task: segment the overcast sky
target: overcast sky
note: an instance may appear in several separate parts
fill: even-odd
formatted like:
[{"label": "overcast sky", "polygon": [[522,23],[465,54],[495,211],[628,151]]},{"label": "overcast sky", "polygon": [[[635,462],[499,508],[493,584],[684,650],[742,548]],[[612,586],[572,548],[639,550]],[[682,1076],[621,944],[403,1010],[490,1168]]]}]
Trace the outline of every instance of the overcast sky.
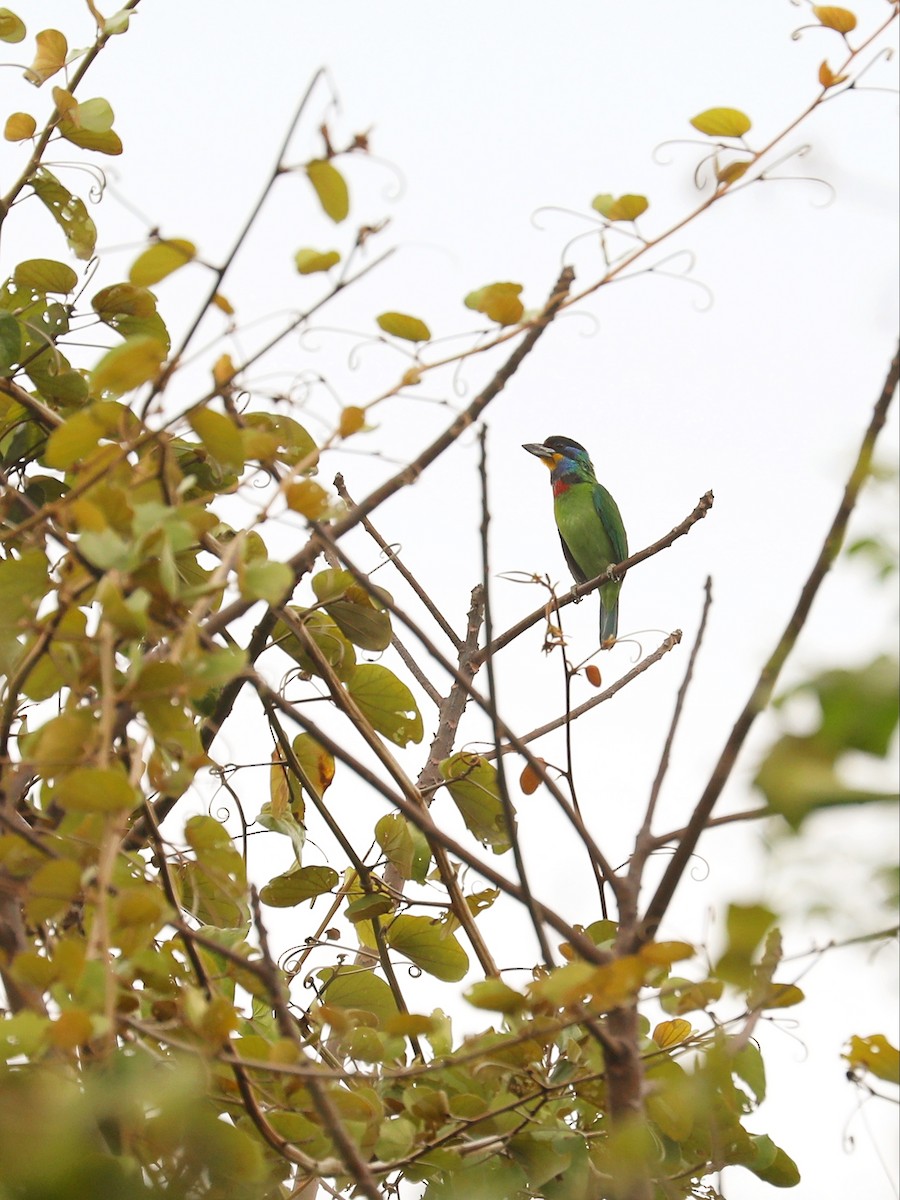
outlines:
[{"label": "overcast sky", "polygon": [[[296,103],[318,66],[329,68],[296,135],[291,161],[302,162],[321,149],[315,129],[327,119],[337,145],[368,129],[374,159],[346,163],[353,207],[347,229],[330,224],[300,176],[281,179],[224,289],[243,328],[233,343],[213,341],[225,325],[217,316],[203,326],[209,351],[171,398],[186,403],[223,349],[238,360],[275,326],[251,321],[307,305],[323,290],[320,278],[299,278],[291,258],[300,246],[347,249],[358,223],[391,222],[367,252],[398,246],[392,258],[253,373],[259,390],[287,391],[320,374],[344,403],[363,403],[394,383],[407,364],[396,352],[369,342],[376,313],[395,308],[424,318],[437,338],[480,328],[461,300],[469,290],[498,279],[522,282],[527,306],[540,306],[558,273],[569,240],[590,230],[590,201],[599,192],[647,194],[646,235],[661,233],[698,201],[691,174],[702,151],[687,120],[709,106],[737,106],[752,118],[751,145],[767,142],[813,99],[820,61],[841,62],[841,39],[817,28],[790,35],[813,18],[787,0],[537,4],[325,3],[144,0],[127,36],[112,41],[79,95],[110,99],[126,152],[108,166],[111,189],[95,217],[106,256],[96,284],[123,278],[151,226],[196,242],[204,259],[219,262],[258,193]],[[895,346],[897,323],[897,98],[894,66],[878,62],[857,92],[831,101],[785,143],[785,151],[812,147],[777,173],[822,180],[757,185],[717,205],[644,264],[690,275],[687,283],[657,272],[606,289],[553,327],[488,414],[493,572],[543,572],[569,585],[552,521],[546,473],[519,445],[563,432],[584,443],[622,510],[633,550],[668,532],[711,487],[716,507],[688,538],[630,575],[622,591],[620,634],[637,631],[646,651],[677,626],[694,635],[707,573],[713,575],[715,607],[659,819],[677,826],[690,809],[761,666],[780,634],[832,517]],[[840,957],[813,972],[796,1042],[783,1032],[763,1034],[773,1096],[750,1127],[771,1134],[801,1165],[801,1197],[892,1197],[895,1150],[889,1115],[870,1105],[863,1117],[841,1071],[840,1048],[849,1033],[895,1032],[896,970],[884,954],[873,964]],[[863,896],[894,824],[885,812],[823,817],[804,846],[762,857],[759,831],[743,826],[709,835],[695,881],[684,880],[665,935],[703,938],[712,906],[725,900],[802,896],[810,907],[833,891]],[[654,771],[687,647],[600,709],[575,742],[584,799],[595,789],[604,814],[594,827],[613,862],[624,859]],[[477,454],[470,436],[415,487],[385,507],[377,520],[461,629],[469,591],[479,577]],[[875,589],[865,569],[842,564],[825,586],[784,681],[830,666],[855,666],[896,647],[897,599]],[[378,429],[323,462],[322,481],[341,469],[357,498],[428,442],[500,360],[426,379],[421,393],[377,410]],[[500,707],[510,725],[526,730],[560,711],[559,663],[542,659],[538,630],[498,665]],[[536,890],[581,920],[591,880],[573,881],[565,852],[550,854],[537,797],[519,802],[525,848],[535,862]],[[14,6],[33,32],[56,24],[76,46],[92,39],[89,14],[71,0],[27,0]],[[29,254],[46,256],[54,235],[36,212],[0,247],[4,269]],[[155,288],[174,330],[209,284],[198,270]],[[539,591],[494,578],[495,623],[502,626],[541,602]],[[4,106],[46,115],[52,97],[4,71]],[[591,599],[565,616],[576,659],[596,645],[596,606]],[[888,527],[896,493],[869,494],[853,530]],[[326,388],[313,388],[301,419],[322,435],[338,409]],[[570,248],[580,287],[603,273],[596,236]],[[728,1200],[752,1200],[768,1191],[748,1173],[729,1173]],[[602,657],[606,684],[632,666],[631,646]],[[807,948],[827,927],[812,920],[789,931],[792,950]],[[304,535],[299,523],[285,523],[270,549],[286,556]],[[863,31],[887,16],[884,0],[855,4]],[[745,779],[773,727],[763,724],[742,762]],[[882,462],[896,461],[897,411],[879,449]],[[22,152],[3,145],[0,169],[9,180]],[[749,795],[738,783],[722,803],[745,808]],[[238,761],[248,751],[234,741],[217,751]],[[26,58],[25,47],[5,47],[5,60]],[[558,742],[539,752],[561,758]]]}]

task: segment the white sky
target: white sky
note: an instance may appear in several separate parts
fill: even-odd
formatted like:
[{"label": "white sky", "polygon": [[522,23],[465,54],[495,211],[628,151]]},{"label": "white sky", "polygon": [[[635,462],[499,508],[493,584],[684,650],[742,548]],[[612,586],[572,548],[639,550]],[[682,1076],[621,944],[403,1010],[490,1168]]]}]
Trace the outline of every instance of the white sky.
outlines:
[{"label": "white sky", "polygon": [[[595,193],[645,192],[652,202],[641,229],[659,233],[697,201],[690,175],[701,148],[677,145],[657,164],[654,146],[694,135],[687,119],[714,104],[742,108],[753,119],[752,144],[768,140],[814,97],[819,62],[840,63],[839,37],[813,28],[790,39],[810,15],[786,0],[538,4],[321,3],[145,0],[128,35],[113,41],[90,73],[79,98],[103,94],[113,105],[126,154],[106,165],[114,191],[147,216],[144,224],[110,196],[94,215],[107,256],[95,286],[124,277],[149,225],[196,242],[206,259],[218,262],[257,195],[293,108],[315,69],[326,64],[341,102],[336,114],[321,86],[295,141],[294,162],[320,151],[315,129],[326,115],[338,145],[369,127],[376,163],[357,157],[345,167],[354,203],[345,229],[319,213],[303,177],[282,178],[224,289],[242,322],[313,302],[323,283],[296,275],[291,258],[300,246],[348,248],[357,223],[392,220],[369,254],[396,243],[396,256],[324,312],[317,334],[293,341],[253,374],[261,388],[286,389],[306,371],[325,375],[344,403],[363,403],[394,382],[406,363],[388,348],[367,345],[347,360],[385,308],[415,313],[440,337],[480,327],[461,302],[468,290],[499,279],[524,283],[526,304],[539,305],[559,271],[564,244],[590,226],[580,216],[535,212],[550,204],[588,214]],[[713,513],[673,548],[631,574],[623,588],[619,631],[684,628],[687,644],[586,722],[575,743],[582,801],[611,860],[622,861],[643,807],[699,613],[704,576],[713,575],[715,607],[662,805],[660,824],[682,824],[793,605],[831,518],[894,348],[897,327],[896,92],[865,90],[830,102],[785,145],[813,147],[782,173],[826,178],[835,190],[810,182],[774,183],[733,196],[679,235],[648,264],[678,250],[693,253],[700,287],[650,276],[607,289],[553,327],[489,413],[493,571],[545,571],[569,586],[552,523],[546,473],[519,445],[561,432],[584,442],[623,512],[633,550],[654,540],[685,517],[707,487],[717,494]],[[810,1001],[796,1012],[802,1045],[777,1031],[763,1034],[772,1097],[749,1127],[772,1135],[800,1164],[800,1197],[893,1197],[896,1143],[890,1105],[869,1105],[861,1116],[838,1055],[849,1033],[895,1032],[896,968],[884,952],[874,963],[841,951],[807,979]],[[760,831],[744,825],[709,835],[695,880],[683,882],[664,935],[702,938],[714,906],[728,899],[850,899],[864,892],[896,829],[888,814],[843,813],[818,820],[809,843],[763,858]],[[471,436],[376,517],[459,629],[478,570],[476,449]],[[873,589],[863,568],[841,565],[822,592],[784,681],[827,666],[854,666],[896,646],[896,598]],[[323,462],[323,483],[339,468],[357,499],[446,425],[450,410],[410,397],[378,410],[379,428]],[[577,921],[593,917],[589,875],[579,878],[540,794],[517,805],[537,892]],[[541,658],[538,630],[498,662],[500,711],[516,729],[530,729],[560,710],[560,664]],[[13,6],[33,32],[55,24],[76,46],[92,39],[87,10],[69,0],[33,0]],[[67,255],[42,214],[27,213],[0,247],[4,271],[28,255]],[[155,288],[171,330],[177,329],[209,282],[196,270]],[[452,406],[477,392],[499,359],[465,365],[460,398],[449,375],[429,377],[421,393]],[[223,349],[238,359],[262,334],[249,329],[232,344],[216,343],[173,395],[187,403]],[[1,76],[5,106],[47,115],[50,84],[37,93],[9,68]],[[498,629],[540,602],[538,591],[493,581]],[[576,659],[594,648],[597,609],[592,599],[565,615]],[[855,533],[888,526],[895,492],[867,496]],[[300,418],[320,435],[338,408],[320,388]],[[770,1190],[738,1169],[726,1176],[728,1200],[753,1200]],[[572,251],[581,287],[601,272],[595,238]],[[828,934],[812,917],[787,931],[794,952]],[[885,0],[864,0],[853,7],[866,31],[887,16]],[[618,648],[601,662],[607,684],[631,666],[630,648]],[[288,555],[303,537],[299,523],[286,524],[271,552]],[[882,61],[863,82],[892,90],[897,73]],[[742,762],[745,779],[773,726],[762,725]],[[896,460],[897,411],[881,442],[881,460]],[[224,760],[256,754],[234,740],[215,748]],[[0,170],[8,181],[21,151],[2,145]],[[746,807],[748,792],[736,783],[722,805]],[[31,42],[5,49],[5,61],[28,59]],[[376,555],[359,538],[353,549],[367,567]],[[203,327],[209,343],[225,324],[216,316]],[[859,929],[876,919],[855,901]],[[539,751],[560,762],[559,742]],[[646,651],[662,637],[642,634]]]}]

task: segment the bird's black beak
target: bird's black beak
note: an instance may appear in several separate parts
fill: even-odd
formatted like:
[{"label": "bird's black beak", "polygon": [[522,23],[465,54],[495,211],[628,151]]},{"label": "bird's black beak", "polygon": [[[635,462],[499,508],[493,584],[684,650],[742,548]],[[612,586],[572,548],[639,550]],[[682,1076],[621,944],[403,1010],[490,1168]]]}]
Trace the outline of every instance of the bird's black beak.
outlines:
[{"label": "bird's black beak", "polygon": [[546,462],[553,459],[554,455],[554,451],[542,444],[529,443],[523,444],[522,448],[528,452],[540,458]]}]

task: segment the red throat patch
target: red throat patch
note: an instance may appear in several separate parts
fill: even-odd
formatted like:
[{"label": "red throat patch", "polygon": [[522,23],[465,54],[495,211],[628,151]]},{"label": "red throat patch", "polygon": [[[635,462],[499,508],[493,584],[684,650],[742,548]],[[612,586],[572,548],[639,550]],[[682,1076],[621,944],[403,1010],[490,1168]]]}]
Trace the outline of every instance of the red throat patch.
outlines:
[{"label": "red throat patch", "polygon": [[570,485],[561,479],[552,482],[552,489],[554,498],[556,498],[570,489]]}]

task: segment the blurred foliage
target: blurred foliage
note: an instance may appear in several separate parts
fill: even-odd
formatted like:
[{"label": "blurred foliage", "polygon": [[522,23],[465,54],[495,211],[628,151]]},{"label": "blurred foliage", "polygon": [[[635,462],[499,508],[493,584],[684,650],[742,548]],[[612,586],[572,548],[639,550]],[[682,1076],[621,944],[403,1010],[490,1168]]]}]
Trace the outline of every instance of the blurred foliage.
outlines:
[{"label": "blurred foliage", "polygon": [[[43,128],[28,112],[7,113],[3,136],[21,148],[24,171],[0,207],[0,222],[12,221],[18,200],[36,196],[52,255],[18,262],[0,288],[0,675],[0,966],[6,1005],[0,1020],[0,1200],[75,1200],[87,1196],[286,1200],[317,1176],[354,1195],[421,1181],[427,1200],[564,1200],[713,1197],[710,1175],[735,1164],[776,1188],[796,1185],[800,1174],[787,1152],[751,1127],[766,1092],[765,1062],[749,1034],[759,1014],[801,1003],[804,994],[781,970],[777,915],[757,905],[731,906],[726,944],[713,968],[707,947],[626,937],[611,919],[568,928],[556,968],[538,964],[516,985],[499,977],[476,924],[502,891],[462,869],[475,862],[496,883],[495,858],[517,851],[515,816],[494,763],[444,743],[414,784],[394,755],[425,738],[416,693],[387,664],[365,660],[393,645],[396,611],[391,594],[336,558],[327,539],[347,513],[343,500],[314,478],[321,454],[336,442],[370,432],[365,407],[344,404],[330,431],[319,437],[248,383],[244,366],[217,345],[207,387],[178,418],[164,412],[166,388],[192,337],[169,329],[159,297],[176,272],[213,275],[201,316],[233,332],[241,309],[219,290],[227,268],[210,267],[195,241],[151,231],[127,273],[86,298],[99,240],[78,169],[43,163],[46,149],[113,157],[123,150],[109,100],[76,95],[87,67],[128,29],[133,0],[108,19],[88,4],[98,30],[92,47],[73,51],[61,30],[38,31],[23,74],[37,88],[52,80],[53,112]],[[803,685],[821,706],[820,726],[806,737],[782,736],[756,777],[770,808],[797,829],[813,810],[888,798],[842,781],[842,758],[849,750],[883,759],[897,724],[896,664],[883,657],[860,671],[830,671]],[[305,161],[273,173],[303,177],[310,210],[321,209],[342,248],[293,252],[299,286],[323,286],[311,313],[349,286],[347,276],[328,278],[379,230],[365,222],[346,233],[353,206],[343,161],[368,151],[367,134],[337,149],[323,124]],[[242,682],[257,690],[272,743],[261,756],[270,786],[248,821],[230,774],[210,753]],[[761,163],[743,111],[715,106],[692,118],[714,168],[709,204]],[[489,321],[497,345],[528,325],[520,283],[496,281],[470,291],[463,304]],[[432,330],[421,318],[391,308],[370,319],[413,358],[394,391],[419,383]],[[208,772],[236,802],[241,830],[206,812],[157,827]],[[642,194],[602,192],[591,205],[603,239],[617,222],[646,249],[636,224],[651,204]],[[443,1011],[408,1000],[421,973],[447,987],[447,1006],[465,996],[480,1027],[460,1037]],[[879,1033],[849,1042],[851,1069],[894,1081],[897,1051]],[[380,788],[395,804],[367,830],[349,829],[338,797]],[[308,558],[271,559],[263,532],[292,515],[311,537]],[[429,803],[447,792],[461,821],[459,861],[434,834]],[[269,952],[262,909],[294,909],[293,951],[286,959]],[[313,818],[346,853],[337,867],[306,859]],[[641,1099],[627,1119],[616,1109],[616,1067],[628,1056]],[[273,876],[248,845],[250,825],[287,854],[290,866]],[[230,498],[269,488],[245,528],[226,521]],[[856,23],[847,9],[813,7],[817,23],[843,39]],[[0,40],[21,44],[29,32],[18,15],[0,9]],[[624,1013],[634,1016],[633,1033],[619,1042],[606,1031]],[[529,919],[522,871],[507,889]],[[637,1007],[650,1001],[668,1016],[653,1028]],[[277,688],[264,683],[260,659],[284,675]],[[827,92],[848,78],[828,68],[819,85]],[[264,612],[245,644],[241,616]],[[317,726],[324,708],[336,735]]]}]

